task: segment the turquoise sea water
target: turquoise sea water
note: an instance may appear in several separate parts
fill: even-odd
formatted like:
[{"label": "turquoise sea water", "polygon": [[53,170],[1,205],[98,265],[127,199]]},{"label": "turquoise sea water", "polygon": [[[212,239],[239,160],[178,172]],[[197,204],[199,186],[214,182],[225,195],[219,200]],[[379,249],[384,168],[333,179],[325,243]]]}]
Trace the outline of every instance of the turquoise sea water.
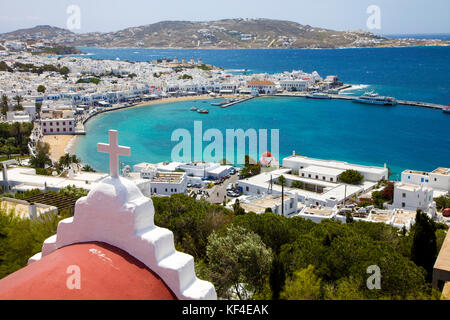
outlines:
[{"label": "turquoise sea water", "polygon": [[[419,170],[432,170],[439,166],[450,167],[450,116],[440,111],[417,107],[401,106],[390,107],[363,105],[341,100],[309,100],[301,98],[259,98],[224,109],[209,105],[211,101],[181,102],[130,109],[98,115],[86,124],[87,135],[78,140],[75,151],[82,160],[98,170],[107,171],[108,165],[107,154],[96,153],[96,142],[108,142],[107,129],[117,129],[119,133],[119,143],[132,147],[132,157],[121,157],[121,161],[130,165],[144,161],[155,162],[170,160],[172,148],[178,143],[171,141],[171,133],[178,128],[185,128],[192,132],[194,120],[203,120],[203,132],[210,128],[220,129],[225,137],[225,129],[280,129],[280,158],[290,155],[293,150],[306,156],[347,161],[355,163],[381,166],[386,162],[393,172],[397,174],[407,168]],[[150,61],[157,58],[187,57],[202,58],[204,62],[222,66],[235,72],[265,72],[272,73],[286,70],[299,69],[309,72],[316,70],[322,75],[337,74],[343,82],[362,85],[346,94],[359,94],[369,89],[375,89],[379,94],[395,96],[399,99],[416,100],[447,104],[450,99],[450,61],[450,48],[443,47],[348,49],[340,50],[168,50],[146,49],[107,49],[81,48],[93,58],[125,59],[137,61]],[[190,106],[197,106],[210,109],[210,114],[204,115],[189,111]]]},{"label": "turquoise sea water", "polygon": [[[422,170],[432,170],[439,166],[450,166],[450,136],[449,132],[450,116],[435,110],[404,106],[384,107],[358,104],[340,100],[322,101],[299,98],[258,98],[224,109],[211,105],[207,102],[195,101],[155,105],[102,114],[86,123],[87,135],[79,138],[75,151],[82,160],[98,170],[106,171],[108,167],[108,155],[96,153],[96,142],[108,142],[108,129],[115,129],[119,131],[119,144],[132,147],[132,157],[121,157],[121,161],[131,165],[141,162],[156,162],[170,160],[172,148],[178,143],[171,141],[171,133],[178,128],[185,128],[193,134],[193,120],[202,120],[203,132],[210,128],[217,128],[225,135],[225,129],[280,129],[280,158],[290,155],[293,149],[298,153],[312,157],[341,160],[362,164],[383,166],[385,162],[392,171],[397,174],[406,168]],[[209,108],[210,114],[204,115],[188,110],[193,105]]]}]

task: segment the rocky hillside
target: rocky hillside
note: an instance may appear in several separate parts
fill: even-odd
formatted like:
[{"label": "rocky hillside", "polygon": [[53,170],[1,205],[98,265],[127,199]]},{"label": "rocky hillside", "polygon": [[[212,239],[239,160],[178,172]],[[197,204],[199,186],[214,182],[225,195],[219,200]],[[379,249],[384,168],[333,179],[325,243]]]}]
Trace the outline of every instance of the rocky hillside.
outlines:
[{"label": "rocky hillside", "polygon": [[434,45],[448,45],[448,42],[423,40],[395,40],[382,37],[363,31],[337,31],[303,25],[294,22],[265,19],[227,19],[215,21],[201,22],[177,21],[164,21],[148,25],[124,29],[116,32],[104,33],[93,33],[77,34],[64,29],[47,26],[39,26],[29,29],[24,29],[0,35],[0,39],[4,40],[16,38],[21,39],[44,39],[65,45],[95,46],[102,47],[135,47],[176,48],[333,48],[356,47],[385,46]]}]

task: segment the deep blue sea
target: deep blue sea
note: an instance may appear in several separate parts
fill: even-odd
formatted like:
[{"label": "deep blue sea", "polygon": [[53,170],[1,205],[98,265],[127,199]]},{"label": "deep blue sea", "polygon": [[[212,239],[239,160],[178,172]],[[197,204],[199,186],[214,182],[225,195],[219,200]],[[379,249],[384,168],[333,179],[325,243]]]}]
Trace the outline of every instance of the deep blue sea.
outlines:
[{"label": "deep blue sea", "polygon": [[[403,169],[432,170],[439,166],[450,167],[450,116],[437,110],[406,106],[384,107],[370,106],[335,100],[329,101],[307,100],[299,98],[260,98],[225,109],[212,106],[207,102],[182,102],[131,109],[100,115],[86,123],[87,135],[78,140],[75,151],[84,161],[98,170],[107,171],[108,165],[107,156],[96,152],[96,142],[107,142],[107,129],[119,129],[119,143],[132,147],[132,157],[121,157],[121,161],[130,165],[144,161],[155,162],[170,160],[171,152],[176,143],[171,141],[172,130],[183,128],[193,131],[193,120],[202,120],[204,131],[210,128],[219,128],[225,136],[225,129],[280,129],[280,156],[285,157],[294,151],[307,156],[381,166],[386,162],[393,172],[399,174]],[[237,73],[278,72],[302,69],[307,72],[317,71],[323,76],[330,74],[338,75],[341,81],[356,85],[356,89],[345,91],[344,94],[360,94],[368,90],[376,90],[379,94],[394,96],[399,99],[449,104],[450,98],[450,47],[369,48],[353,49],[342,49],[230,50],[148,49],[105,49],[80,47],[89,57],[95,59],[117,59],[135,61],[150,61],[157,58],[202,58],[204,63],[216,65]],[[206,116],[188,110],[194,105],[209,109],[210,113]]]}]

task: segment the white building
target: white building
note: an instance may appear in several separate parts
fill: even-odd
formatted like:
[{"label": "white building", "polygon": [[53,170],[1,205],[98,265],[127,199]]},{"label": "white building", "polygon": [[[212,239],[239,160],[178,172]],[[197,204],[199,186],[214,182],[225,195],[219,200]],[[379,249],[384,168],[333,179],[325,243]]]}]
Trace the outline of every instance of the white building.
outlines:
[{"label": "white building", "polygon": [[[330,178],[331,177],[336,178],[339,171],[353,170],[357,171],[364,176],[364,180],[371,181],[388,180],[388,169],[385,164],[385,167],[366,166],[346,163],[348,162],[330,160],[326,160],[310,158],[303,156],[293,155],[283,159],[283,166],[294,170],[298,170],[299,172],[312,173],[311,178],[315,178],[317,174],[319,180],[323,180],[323,176]],[[322,172],[318,171],[321,167]],[[309,169],[310,166],[314,166]]]},{"label": "white building", "polygon": [[[264,213],[267,209],[271,209],[273,213],[281,215],[283,210],[282,209],[281,202],[282,198],[280,194],[263,194],[259,196],[248,196],[240,197],[239,200],[240,206],[247,212],[253,212],[259,214]],[[283,201],[284,207],[284,216],[288,217],[293,215],[297,213],[298,209],[298,201],[296,196],[285,192]],[[226,206],[231,209],[235,201],[233,201]]]},{"label": "white building", "polygon": [[133,166],[133,171],[139,173],[140,173],[140,177],[146,179],[151,179],[156,176],[157,172],[157,166],[153,164],[142,162],[144,163],[140,163]]},{"label": "white building", "polygon": [[296,80],[280,80],[279,83],[280,87],[285,91],[294,91],[293,88],[295,88],[295,91],[306,91],[311,84],[313,84],[311,80],[298,79]]},{"label": "white building", "polygon": [[152,194],[162,195],[169,196],[175,194],[181,193],[186,194],[187,182],[186,174],[182,172],[170,172],[172,173],[167,172],[163,173],[164,172],[159,172],[150,182],[150,190]]},{"label": "white building", "polygon": [[274,82],[266,80],[252,80],[247,83],[247,87],[252,90],[256,90],[261,94],[271,94],[275,92],[276,90],[276,86]]},{"label": "white building", "polygon": [[394,189],[393,208],[400,208],[408,210],[415,210],[420,209],[424,211],[428,211],[429,207],[433,202],[433,190],[432,188],[416,185],[400,183],[397,183]]},{"label": "white building", "polygon": [[338,182],[339,180],[339,175],[343,173],[345,170],[337,168],[330,167],[326,167],[311,165],[298,169],[299,175],[299,176],[319,180],[333,182]]},{"label": "white building", "polygon": [[[307,205],[319,206],[331,208],[354,196],[357,196],[374,188],[379,180],[387,179],[388,175],[388,169],[384,167],[375,167],[349,164],[349,163],[337,161],[316,159],[293,155],[283,159],[283,168],[269,172],[265,172],[249,178],[238,181],[238,186],[242,188],[242,192],[247,195],[260,195],[266,193],[270,190],[273,193],[281,193],[281,186],[276,184],[277,181],[282,174],[286,179],[285,193],[286,192],[296,195],[298,202]],[[364,178],[360,185],[352,185],[341,183],[338,178],[341,173],[349,169],[356,170],[362,174]],[[299,174],[292,174],[297,170]]]},{"label": "white building", "polygon": [[217,163],[204,162],[195,162],[191,163],[186,163],[178,165],[178,169],[182,169],[189,176],[206,178],[219,179],[229,174],[229,170],[231,169],[231,166],[225,165],[221,165]]},{"label": "white building", "polygon": [[402,183],[427,186],[436,190],[440,190],[450,192],[450,168],[438,168],[431,172],[424,172],[412,170],[406,170],[402,172],[401,179]]},{"label": "white building", "polygon": [[[242,190],[243,194],[248,195],[261,195],[266,193],[281,194],[282,190],[281,186],[276,183],[281,175],[285,177],[287,182],[284,191],[295,195],[299,203],[316,206],[331,207],[331,208],[355,195],[361,194],[373,188],[377,182],[364,181],[361,185],[346,185],[342,183],[335,183],[308,178],[304,178],[291,174],[292,169],[287,168],[283,168],[268,172],[264,172],[258,175],[245,179],[239,180],[238,185]],[[294,181],[301,184],[302,188],[293,187]]]},{"label": "white building", "polygon": [[42,131],[44,135],[53,134],[74,134],[75,130],[75,119],[73,118],[61,118],[59,119],[42,119],[40,120],[42,128]]},{"label": "white building", "polygon": [[400,208],[408,210],[415,210],[420,209],[429,212],[434,204],[434,198],[447,195],[450,191],[450,169],[446,168],[438,168],[431,172],[424,172],[412,170],[406,170],[402,172],[401,178],[401,182],[395,184],[394,191],[394,199],[391,208]]},{"label": "white building", "polygon": [[40,121],[43,135],[54,134],[75,134],[75,124],[76,126],[74,115],[74,110],[52,110],[48,112],[41,112],[41,119]]},{"label": "white building", "polygon": [[8,113],[7,111],[7,116],[6,120],[9,122],[30,122],[32,121],[32,117],[27,113],[23,111],[9,111]]}]

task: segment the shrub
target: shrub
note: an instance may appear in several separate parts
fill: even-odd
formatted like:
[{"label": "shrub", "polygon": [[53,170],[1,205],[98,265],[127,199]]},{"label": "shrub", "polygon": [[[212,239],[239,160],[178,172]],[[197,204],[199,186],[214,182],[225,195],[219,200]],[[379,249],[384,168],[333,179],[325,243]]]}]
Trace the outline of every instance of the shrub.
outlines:
[{"label": "shrub", "polygon": [[339,180],[342,182],[349,184],[353,184],[355,185],[360,184],[364,177],[361,173],[355,170],[347,170],[340,174],[339,176]]}]

